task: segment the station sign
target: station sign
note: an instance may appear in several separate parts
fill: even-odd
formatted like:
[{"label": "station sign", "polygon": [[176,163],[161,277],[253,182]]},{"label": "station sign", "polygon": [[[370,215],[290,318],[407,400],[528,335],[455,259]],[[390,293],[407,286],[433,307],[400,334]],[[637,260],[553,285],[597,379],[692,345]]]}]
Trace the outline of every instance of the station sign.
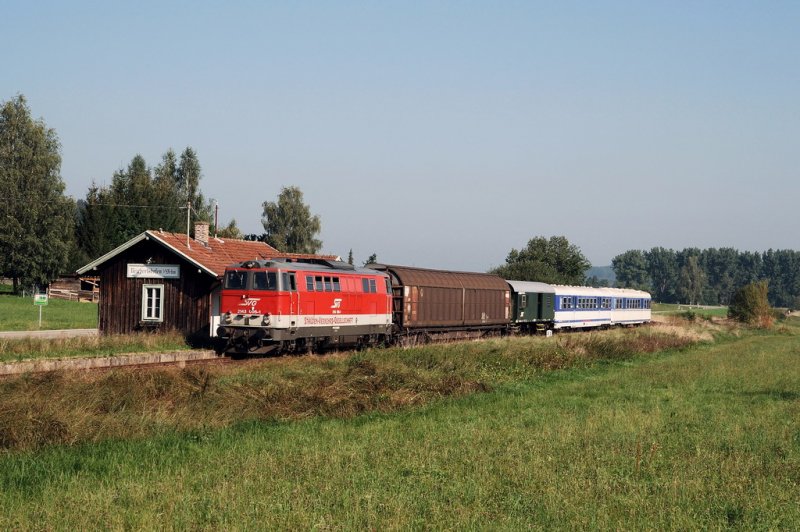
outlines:
[{"label": "station sign", "polygon": [[34,305],[42,306],[46,306],[48,303],[48,296],[45,292],[41,294],[34,294]]},{"label": "station sign", "polygon": [[127,278],[134,278],[163,279],[176,279],[180,278],[180,265],[158,264],[137,264],[129,263],[127,266]]}]

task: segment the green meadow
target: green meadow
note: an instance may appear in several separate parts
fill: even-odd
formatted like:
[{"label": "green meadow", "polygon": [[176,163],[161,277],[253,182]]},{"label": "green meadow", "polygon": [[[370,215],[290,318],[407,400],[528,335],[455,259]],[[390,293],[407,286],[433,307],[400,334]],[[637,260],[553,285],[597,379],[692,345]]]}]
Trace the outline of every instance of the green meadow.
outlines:
[{"label": "green meadow", "polygon": [[[42,306],[42,330],[97,328],[98,323],[98,308],[96,303],[91,303],[61,300],[51,298],[46,306]],[[32,296],[24,297],[12,294],[10,285],[0,284],[0,331],[16,331],[39,330],[39,307],[34,305]]]},{"label": "green meadow", "polygon": [[[800,471],[800,341],[796,322],[789,321],[768,332],[700,324],[528,339],[514,339],[319,357],[284,358],[211,371],[110,372],[103,375],[28,376],[0,383],[0,411],[21,408],[19,415],[1,421],[0,441],[6,450],[0,457],[0,528],[295,528],[309,529],[502,528],[695,529],[699,528],[796,529],[800,523],[797,499]],[[37,394],[43,390],[66,400],[44,416]],[[89,391],[93,388],[107,394],[105,407]],[[228,411],[223,406],[237,395],[247,397]],[[231,413],[250,403],[243,416]],[[12,423],[26,415],[35,421]],[[65,413],[71,401],[76,414]],[[31,409],[20,406],[27,396]],[[669,343],[659,337],[684,339]]]}]

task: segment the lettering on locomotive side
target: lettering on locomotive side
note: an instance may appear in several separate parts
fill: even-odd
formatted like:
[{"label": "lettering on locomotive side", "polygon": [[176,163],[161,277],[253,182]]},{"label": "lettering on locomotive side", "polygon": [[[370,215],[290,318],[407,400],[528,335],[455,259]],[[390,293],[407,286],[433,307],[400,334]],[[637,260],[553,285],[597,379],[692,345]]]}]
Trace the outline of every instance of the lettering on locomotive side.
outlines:
[{"label": "lettering on locomotive side", "polygon": [[355,324],[355,317],[337,316],[326,317],[310,316],[303,316],[303,325],[340,325]]}]

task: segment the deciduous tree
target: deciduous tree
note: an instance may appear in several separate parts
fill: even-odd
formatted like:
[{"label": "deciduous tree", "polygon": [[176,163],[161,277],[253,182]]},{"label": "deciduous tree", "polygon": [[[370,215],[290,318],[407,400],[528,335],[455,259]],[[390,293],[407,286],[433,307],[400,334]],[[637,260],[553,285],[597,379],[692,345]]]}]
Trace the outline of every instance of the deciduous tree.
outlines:
[{"label": "deciduous tree", "polygon": [[238,227],[235,219],[232,219],[227,225],[221,228],[217,232],[217,237],[221,238],[236,239],[243,239],[243,234]]},{"label": "deciduous tree", "polygon": [[679,294],[685,302],[691,305],[701,303],[701,297],[707,281],[707,277],[700,265],[698,255],[689,255],[686,260],[680,271],[679,282]]},{"label": "deciduous tree", "polygon": [[321,230],[321,222],[319,216],[311,214],[310,208],[303,201],[303,193],[297,186],[283,187],[276,202],[264,202],[262,222],[266,232],[267,243],[281,251],[295,253],[316,253],[322,246],[322,241],[316,238]]},{"label": "deciduous tree", "polygon": [[618,287],[631,288],[649,291],[651,288],[647,265],[644,253],[638,250],[631,250],[612,258],[612,265],[616,278]]},{"label": "deciduous tree", "polygon": [[647,264],[647,271],[651,284],[652,296],[654,300],[664,303],[678,303],[678,298],[677,294],[678,272],[677,256],[674,250],[661,247],[655,247],[644,253],[645,260]]},{"label": "deciduous tree", "polygon": [[0,275],[12,278],[15,292],[22,286],[43,285],[57,277],[66,266],[73,236],[75,203],[64,195],[64,184],[60,175],[60,145],[55,131],[47,127],[43,120],[34,120],[24,96],[19,95],[3,103],[0,109],[0,206]]},{"label": "deciduous tree", "polygon": [[510,280],[535,281],[550,283],[579,285],[584,283],[586,270],[590,267],[590,263],[582,253],[578,247],[572,244],[563,236],[554,236],[549,239],[540,236],[531,239],[523,250],[512,249],[507,256],[505,264],[491,270],[490,272]]}]

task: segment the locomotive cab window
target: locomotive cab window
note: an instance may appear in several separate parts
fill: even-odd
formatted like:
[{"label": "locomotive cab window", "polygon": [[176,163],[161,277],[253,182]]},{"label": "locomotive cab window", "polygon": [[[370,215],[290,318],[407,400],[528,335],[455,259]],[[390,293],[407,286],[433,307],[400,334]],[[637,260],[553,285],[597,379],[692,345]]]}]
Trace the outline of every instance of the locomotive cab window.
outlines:
[{"label": "locomotive cab window", "polygon": [[142,321],[151,322],[163,322],[163,299],[164,285],[143,285],[142,298]]},{"label": "locomotive cab window", "polygon": [[256,271],[253,276],[253,290],[266,290],[273,291],[277,290],[277,272],[272,272]]},{"label": "locomotive cab window", "polygon": [[244,271],[239,271],[233,270],[227,272],[225,276],[225,289],[239,289],[243,290],[247,288],[247,280],[248,272]]}]

